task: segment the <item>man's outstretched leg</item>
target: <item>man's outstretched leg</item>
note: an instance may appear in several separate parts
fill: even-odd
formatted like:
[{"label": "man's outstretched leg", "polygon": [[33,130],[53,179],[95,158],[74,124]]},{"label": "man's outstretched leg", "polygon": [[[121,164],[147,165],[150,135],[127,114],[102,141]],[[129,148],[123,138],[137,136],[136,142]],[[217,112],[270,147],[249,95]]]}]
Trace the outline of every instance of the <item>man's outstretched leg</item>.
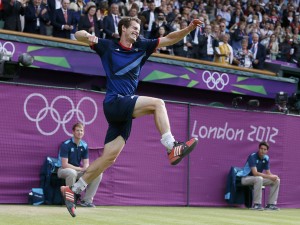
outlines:
[{"label": "man's outstretched leg", "polygon": [[92,163],[87,169],[83,176],[71,187],[67,186],[61,186],[61,193],[65,202],[67,208],[72,217],[76,216],[75,212],[77,199],[76,196],[80,194],[84,190],[85,190],[88,184],[90,183],[114,163],[116,159],[122,150],[125,144],[124,139],[119,135],[116,139],[106,144],[102,156],[98,158],[94,161]]},{"label": "man's outstretched leg", "polygon": [[154,114],[154,118],[155,124],[161,135],[162,135],[161,142],[166,148],[171,165],[175,165],[177,164],[194,149],[198,142],[198,138],[193,138],[185,142],[179,142],[175,140],[173,134],[172,136],[167,110],[164,101],[160,99],[151,97],[143,96],[139,96],[136,103],[133,115],[133,117],[140,117],[149,114]]}]

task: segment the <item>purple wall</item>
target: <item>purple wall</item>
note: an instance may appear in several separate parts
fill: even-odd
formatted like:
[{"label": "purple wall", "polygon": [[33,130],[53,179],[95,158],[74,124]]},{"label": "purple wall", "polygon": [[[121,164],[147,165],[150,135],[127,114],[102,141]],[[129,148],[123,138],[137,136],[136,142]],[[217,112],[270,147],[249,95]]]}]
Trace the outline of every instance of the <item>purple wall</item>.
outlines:
[{"label": "purple wall", "polygon": [[[199,145],[190,155],[190,166],[187,158],[176,166],[170,166],[164,148],[160,143],[160,136],[156,130],[152,116],[148,116],[134,120],[131,137],[115,165],[107,170],[95,199],[96,205],[186,205],[188,201],[192,206],[227,206],[224,197],[226,176],[231,166],[243,166],[248,155],[256,150],[259,141],[265,139],[270,142],[271,171],[281,177],[281,187],[279,199],[279,207],[300,207],[300,176],[296,168],[300,159],[300,152],[296,150],[300,143],[298,136],[300,122],[299,117],[279,114],[215,108],[200,106],[171,103],[167,103],[173,134],[178,140],[186,140],[188,133],[199,138]],[[73,123],[79,119],[87,122],[85,139],[89,144],[90,148],[97,149],[102,147],[107,126],[103,113],[102,106],[103,94],[85,91],[5,84],[0,84],[0,122],[2,126],[0,130],[0,141],[3,158],[0,168],[0,203],[27,203],[27,195],[31,187],[39,187],[39,171],[46,156],[56,156],[59,143],[67,138]],[[91,150],[91,159],[95,159],[98,154],[96,150]],[[188,177],[190,178],[188,187]]]}]

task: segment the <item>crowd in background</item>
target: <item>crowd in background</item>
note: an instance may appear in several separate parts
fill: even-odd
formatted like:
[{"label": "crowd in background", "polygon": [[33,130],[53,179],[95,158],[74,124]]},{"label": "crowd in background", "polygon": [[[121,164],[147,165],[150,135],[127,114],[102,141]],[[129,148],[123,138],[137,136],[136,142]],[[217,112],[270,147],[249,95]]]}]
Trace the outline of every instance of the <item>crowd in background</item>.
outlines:
[{"label": "crowd in background", "polygon": [[45,35],[70,39],[74,39],[74,33],[78,30],[84,30],[101,38],[114,39],[119,39],[117,25],[119,20],[124,16],[138,17],[141,21],[141,38],[155,38],[162,37],[173,31],[185,28],[196,17],[204,22],[202,26],[198,27],[181,41],[172,46],[157,49],[158,53],[173,55],[215,62],[225,64],[231,64],[243,67],[262,69],[266,58],[297,63],[300,58],[300,38],[299,31],[300,27],[299,4],[300,0],[163,0],[70,0],[0,0],[0,20],[4,21],[0,26],[5,29]]}]

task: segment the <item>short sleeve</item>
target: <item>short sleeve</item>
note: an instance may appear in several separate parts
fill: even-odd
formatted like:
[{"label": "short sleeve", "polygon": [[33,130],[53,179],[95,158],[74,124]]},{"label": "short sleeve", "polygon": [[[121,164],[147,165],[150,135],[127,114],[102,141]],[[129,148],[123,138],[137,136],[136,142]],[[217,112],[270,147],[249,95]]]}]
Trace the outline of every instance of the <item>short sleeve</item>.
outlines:
[{"label": "short sleeve", "polygon": [[107,47],[110,46],[112,42],[111,40],[103,39],[99,38],[97,44],[91,46],[91,49],[95,51],[97,51],[95,52],[101,56],[104,55],[107,50],[111,48]]},{"label": "short sleeve", "polygon": [[255,167],[256,167],[256,161],[254,156],[252,155],[251,154],[248,158],[248,163],[250,168]]},{"label": "short sleeve", "polygon": [[62,143],[60,147],[59,154],[61,158],[68,158],[68,150],[69,152],[68,146],[64,143]]},{"label": "short sleeve", "polygon": [[84,159],[88,159],[89,157],[89,151],[88,146],[86,146],[85,151],[83,153],[82,158]]}]

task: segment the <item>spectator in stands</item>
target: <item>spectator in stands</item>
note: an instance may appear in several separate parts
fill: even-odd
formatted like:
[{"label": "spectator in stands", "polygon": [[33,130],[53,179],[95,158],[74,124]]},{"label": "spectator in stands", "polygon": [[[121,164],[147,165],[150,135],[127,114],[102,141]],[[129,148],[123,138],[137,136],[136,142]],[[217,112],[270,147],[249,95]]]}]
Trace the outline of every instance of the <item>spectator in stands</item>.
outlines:
[{"label": "spectator in stands", "polygon": [[76,4],[78,8],[78,9],[76,10],[80,12],[80,16],[85,13],[85,10],[84,10],[86,6],[86,4],[84,0],[76,0],[74,3]]},{"label": "spectator in stands", "polygon": [[212,34],[211,29],[211,25],[206,25],[204,29],[204,33],[201,35],[200,36],[198,40],[199,44],[198,51],[198,59],[208,61],[213,61],[214,57],[214,48],[219,46],[219,41],[215,39],[215,38]]},{"label": "spectator in stands", "polygon": [[[157,47],[156,52],[159,53],[170,55],[173,55],[173,47],[171,46],[167,46],[165,47],[158,48]],[[160,38],[164,37],[168,34],[164,26],[160,26],[159,28],[158,35],[157,35],[154,37],[152,38]]]},{"label": "spectator in stands", "polygon": [[[57,174],[59,178],[65,179],[66,185],[71,186],[84,174],[89,165],[89,151],[87,143],[82,139],[84,135],[84,125],[81,123],[75,123],[72,128],[73,137],[65,141],[60,145],[59,154],[59,163],[61,166],[58,170]],[[84,207],[96,207],[93,203],[93,199],[98,189],[100,183],[102,179],[102,173],[92,181],[88,186],[85,193],[84,197],[81,201],[80,205]]]},{"label": "spectator in stands", "polygon": [[292,23],[296,22],[294,20],[294,7],[290,7],[290,10],[287,11],[287,14],[283,15],[282,20],[282,26],[285,27],[289,27]]},{"label": "spectator in stands", "polygon": [[275,34],[278,41],[278,43],[282,43],[285,39],[285,32],[283,28],[282,29],[281,25],[280,25],[276,27],[274,31],[274,35]]},{"label": "spectator in stands", "polygon": [[167,12],[165,13],[166,15],[166,19],[168,23],[172,23],[175,19],[176,17],[175,10],[173,10],[173,8],[172,4],[167,4]]},{"label": "spectator in stands", "polygon": [[92,35],[96,35],[97,37],[101,37],[100,32],[102,28],[103,30],[103,24],[101,23],[102,21],[97,19],[96,12],[96,5],[91,5],[87,10],[87,14],[82,15],[80,18],[78,25],[78,30],[84,30],[91,34]]},{"label": "spectator in stands", "polygon": [[300,36],[299,29],[300,28],[296,27],[292,30],[295,31],[293,33],[293,37],[294,43],[295,43],[299,44],[300,42]]},{"label": "spectator in stands", "polygon": [[272,34],[270,38],[270,40],[267,47],[267,55],[269,55],[271,60],[276,60],[277,56],[279,52],[279,45],[277,40],[275,34]]},{"label": "spectator in stands", "polygon": [[[192,47],[191,58],[198,59],[199,59],[199,39],[204,30],[203,30],[205,26],[205,24],[200,25],[202,26],[195,27],[197,28],[190,33],[192,38]],[[199,17],[199,20],[202,21],[203,21],[203,17]],[[184,21],[186,21],[185,19]]]},{"label": "spectator in stands", "polygon": [[231,15],[229,11],[229,8],[231,7],[224,5],[222,5],[222,7],[221,12],[220,10],[217,14],[217,16],[219,15],[226,20],[226,27],[230,25],[229,24],[231,20]]},{"label": "spectator in stands", "polygon": [[[199,16],[199,18],[202,17],[205,24],[210,24],[211,23],[209,17],[209,16],[206,12],[206,10],[202,10]],[[225,22],[225,19],[224,20]]]},{"label": "spectator in stands", "polygon": [[[188,34],[181,40],[175,44],[173,46],[173,51],[175,56],[179,56],[191,58],[190,54],[192,50],[192,38],[190,34]],[[186,21],[182,21],[180,24],[180,29],[183,29],[187,27],[188,25]]]},{"label": "spectator in stands", "polygon": [[56,37],[70,39],[71,37],[71,32],[75,26],[77,24],[76,23],[73,10],[68,10],[68,8],[70,4],[70,0],[62,0],[62,6],[60,9],[56,9],[53,16],[53,22],[52,20],[53,28],[53,36]]},{"label": "spectator in stands", "polygon": [[291,55],[291,60],[289,60],[293,63],[295,63],[299,66],[297,67],[300,67],[300,43],[298,40],[296,43],[295,41],[292,45],[292,47],[290,51]]},{"label": "spectator in stands", "polygon": [[180,24],[182,21],[186,21],[184,20],[182,20],[182,18],[181,14],[177,14],[175,17],[175,18],[170,24],[170,25],[172,29],[173,30],[175,31],[180,29]]},{"label": "spectator in stands", "polygon": [[249,42],[252,42],[252,34],[254,33],[258,33],[256,34],[260,35],[260,32],[259,23],[255,21],[257,21],[256,18],[252,24],[248,24],[246,28],[246,32],[247,32],[249,38]]},{"label": "spectator in stands", "polygon": [[188,23],[190,22],[190,18],[191,8],[188,4],[190,2],[186,2],[188,3],[184,6],[183,6],[181,14],[183,19],[187,21]]},{"label": "spectator in stands", "polygon": [[[277,202],[280,184],[280,180],[279,176],[271,173],[270,166],[270,158],[267,154],[269,150],[269,144],[266,142],[260,142],[258,151],[249,155],[245,166],[243,169],[243,175],[244,175],[241,179],[241,184],[246,186],[251,185],[254,187],[253,192],[253,208],[251,209],[258,210],[280,210],[277,206]],[[268,202],[265,208],[263,208],[262,203],[262,186],[270,186],[270,190]]]},{"label": "spectator in stands", "polygon": [[75,40],[75,33],[78,29],[78,25],[80,18],[81,17],[83,8],[82,9],[77,6],[79,5],[74,2],[71,2],[69,8],[70,11],[71,9],[74,13],[73,12],[75,22],[74,25],[73,29],[71,31],[71,39],[74,40]]},{"label": "spectator in stands", "polygon": [[128,11],[126,15],[127,16],[131,17],[135,17],[138,18],[139,16],[138,10],[139,12],[137,4],[133,3],[135,4],[132,4],[132,6]]},{"label": "spectator in stands", "polygon": [[233,61],[235,65],[238,65],[239,67],[248,68],[252,68],[253,66],[253,53],[248,48],[248,39],[244,39],[241,42],[241,46],[243,47],[239,49],[235,52]]},{"label": "spectator in stands", "polygon": [[144,36],[145,38],[149,38],[151,33],[153,23],[154,23],[157,18],[158,12],[155,11],[155,5],[154,1],[149,1],[148,5],[148,9],[142,12],[142,16],[145,18],[144,29]]},{"label": "spectator in stands", "polygon": [[220,35],[225,35],[223,34],[229,33],[229,31],[226,26],[226,22],[225,19],[222,19],[220,23],[219,24],[220,31]]},{"label": "spectator in stands", "polygon": [[292,36],[288,35],[287,36],[286,34],[285,39],[283,42],[279,43],[280,59],[280,61],[290,61],[291,57],[289,56],[291,56],[291,52],[293,41],[293,40]]},{"label": "spectator in stands", "polygon": [[248,6],[246,10],[247,14],[246,12],[247,20],[246,18],[247,25],[250,24],[252,24],[254,21],[254,16],[255,14],[253,6],[249,5]]},{"label": "spectator in stands", "polygon": [[166,21],[166,17],[164,13],[163,12],[159,12],[157,18],[152,25],[152,29],[151,30],[149,39],[150,38],[155,38],[159,36],[157,35],[161,36],[160,35],[159,31],[160,27],[164,27],[166,34],[171,33],[169,32],[173,31],[171,25]]},{"label": "spectator in stands", "polygon": [[212,25],[212,35],[213,35],[215,39],[219,40],[221,37],[220,27],[219,23],[215,23],[213,24]]},{"label": "spectator in stands", "polygon": [[135,0],[127,0],[124,7],[125,13],[125,15],[128,15],[129,12],[132,7],[132,5],[135,5],[133,4],[137,5],[137,10],[139,13],[140,8],[137,4],[136,2],[135,4]]},{"label": "spectator in stands", "polygon": [[47,34],[46,30],[46,26],[51,24],[50,17],[48,12],[48,8],[43,4],[41,4],[42,0],[34,0],[29,2],[27,7],[25,11],[25,23],[24,32],[46,35]]},{"label": "spectator in stands", "polygon": [[257,14],[257,23],[261,23],[263,18],[264,11],[262,6],[260,4],[256,4],[254,9],[255,13],[256,16]]},{"label": "spectator in stands", "polygon": [[28,0],[22,0],[18,1],[12,0],[2,0],[3,14],[4,25],[4,29],[8,30],[17,31],[22,31],[20,16],[21,15],[23,16],[25,12],[25,8]]},{"label": "spectator in stands", "polygon": [[259,40],[259,35],[256,33],[252,33],[252,41],[251,45],[248,46],[249,49],[251,49],[251,51],[253,54],[254,61],[253,62],[253,68],[258,69],[263,69],[264,64],[266,56],[266,49],[263,45],[258,42]]},{"label": "spectator in stands", "polygon": [[51,21],[53,21],[55,11],[58,9],[60,9],[62,6],[62,0],[47,0],[48,10],[49,8],[49,13]]},{"label": "spectator in stands", "polygon": [[103,20],[103,30],[106,39],[117,39],[120,37],[118,31],[118,24],[121,18],[119,12],[119,5],[114,3],[110,5],[110,12]]},{"label": "spectator in stands", "polygon": [[[237,50],[242,48],[242,40],[246,38],[248,38],[248,36],[246,32],[246,22],[244,21],[242,21],[237,24],[235,24],[230,28],[231,38],[231,45],[233,49],[233,50],[235,54]],[[234,33],[231,33],[232,32]]]},{"label": "spectator in stands", "polygon": [[198,19],[199,17],[199,12],[198,11],[194,9],[194,10],[191,11],[190,18],[189,20]]},{"label": "spectator in stands", "polygon": [[233,25],[238,24],[243,21],[245,21],[244,14],[243,16],[243,11],[240,9],[236,9],[232,14],[230,22],[228,27],[232,27]]},{"label": "spectator in stands", "polygon": [[214,62],[215,62],[223,64],[232,64],[233,58],[233,50],[231,46],[229,45],[230,35],[228,34],[223,34],[225,35],[221,35],[220,41],[218,47],[215,47]]},{"label": "spectator in stands", "polygon": [[274,7],[271,12],[271,14],[270,18],[275,25],[276,23],[276,22],[280,20],[277,9]]},{"label": "spectator in stands", "polygon": [[[166,17],[168,13],[167,4],[167,0],[155,0],[156,8],[155,10],[159,13],[159,12],[163,12],[165,15]],[[158,2],[159,1],[161,2]]]},{"label": "spectator in stands", "polygon": [[266,47],[267,47],[270,40],[270,36],[274,33],[274,27],[271,21],[267,22],[266,22],[263,29],[260,29],[261,33],[260,38],[260,43]]},{"label": "spectator in stands", "polygon": [[297,34],[299,34],[300,24],[299,19],[296,20],[296,18],[292,24],[291,22],[291,27],[295,34],[295,30],[297,27],[298,30]]},{"label": "spectator in stands", "polygon": [[[109,7],[110,6],[113,4],[117,4],[119,9],[119,14],[120,16],[124,16],[126,12],[125,11],[125,0],[108,0]],[[104,1],[102,0],[97,0],[100,1]]]},{"label": "spectator in stands", "polygon": [[103,23],[104,19],[108,14],[108,3],[106,2],[100,2],[97,7],[96,15],[97,17],[97,21],[101,24],[100,28],[101,26],[100,33],[100,38],[105,38],[104,35],[104,25]]}]

